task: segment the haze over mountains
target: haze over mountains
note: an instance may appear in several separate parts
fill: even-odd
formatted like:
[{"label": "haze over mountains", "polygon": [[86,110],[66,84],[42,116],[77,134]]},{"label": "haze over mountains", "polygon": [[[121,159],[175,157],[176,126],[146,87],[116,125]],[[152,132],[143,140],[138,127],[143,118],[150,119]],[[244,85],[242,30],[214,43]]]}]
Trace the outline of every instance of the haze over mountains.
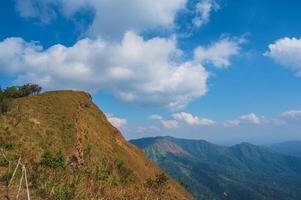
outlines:
[{"label": "haze over mountains", "polygon": [[279,143],[264,145],[273,151],[276,152],[286,155],[294,156],[299,157],[301,158],[301,141],[286,141],[288,142],[283,142]]},{"label": "haze over mountains", "polygon": [[152,160],[159,165],[162,169],[181,183],[198,199],[224,199],[227,197],[234,200],[263,199],[281,199],[292,200],[301,199],[301,159],[296,157],[276,153],[275,150],[282,151],[279,147],[285,145],[274,145],[270,147],[260,146],[253,145],[249,143],[243,143],[228,147],[216,145],[203,140],[196,140],[178,139],[170,137],[158,137],[154,138],[147,138],[129,141],[144,150],[145,154]]}]

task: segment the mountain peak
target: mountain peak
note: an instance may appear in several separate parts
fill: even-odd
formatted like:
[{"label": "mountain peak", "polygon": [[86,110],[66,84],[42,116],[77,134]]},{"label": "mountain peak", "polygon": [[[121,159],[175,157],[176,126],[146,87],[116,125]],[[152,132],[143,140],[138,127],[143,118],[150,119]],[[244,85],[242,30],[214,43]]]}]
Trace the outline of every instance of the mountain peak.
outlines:
[{"label": "mountain peak", "polygon": [[[119,131],[109,123],[105,115],[97,107],[88,93],[79,91],[53,91],[42,94],[15,99],[10,103],[8,111],[0,116],[0,146],[11,161],[12,166],[16,164],[20,156],[27,169],[30,188],[34,199],[47,197],[57,199],[93,199],[97,198],[116,199],[126,198],[131,199],[146,197],[153,200],[158,194],[152,189],[146,188],[143,182],[156,178],[162,171],[144,156],[143,152],[127,142]],[[189,193],[171,178],[168,179],[164,198],[192,199]],[[8,165],[0,166],[0,174],[5,175]],[[4,183],[0,181],[0,194],[4,195]],[[12,187],[17,186],[15,182]]]}]

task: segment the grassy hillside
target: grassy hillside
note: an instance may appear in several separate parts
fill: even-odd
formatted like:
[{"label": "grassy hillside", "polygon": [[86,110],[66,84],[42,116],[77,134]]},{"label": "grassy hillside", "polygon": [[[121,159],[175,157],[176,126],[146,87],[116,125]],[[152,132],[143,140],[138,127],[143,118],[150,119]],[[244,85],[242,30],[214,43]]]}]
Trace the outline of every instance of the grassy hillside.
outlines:
[{"label": "grassy hillside", "polygon": [[212,144],[203,140],[192,140],[178,139],[170,137],[159,137],[155,138],[148,138],[130,141],[144,150],[146,155],[160,166],[163,170],[183,184],[198,199],[215,199],[220,200],[225,199],[238,200],[242,199],[246,200],[263,199],[276,200],[281,199],[292,200],[301,199],[301,159],[272,152],[264,147],[257,146],[247,143],[243,143],[229,147],[225,147]]},{"label": "grassy hillside", "polygon": [[[21,174],[20,170],[16,173],[16,177],[8,189],[7,185],[19,158],[26,167],[28,175],[29,187],[33,199],[106,199],[110,200],[143,199],[175,199],[184,200],[193,198],[181,186],[171,179],[160,176],[161,170],[149,161],[140,150],[125,141],[120,132],[109,123],[104,115],[92,101],[90,95],[84,92],[62,91],[48,92],[41,95],[32,96],[15,99],[11,102],[8,111],[0,115],[0,146],[10,163],[0,156],[0,199],[4,199],[5,195],[9,195],[11,199],[15,198]],[[20,195],[25,195],[24,184]]]}]

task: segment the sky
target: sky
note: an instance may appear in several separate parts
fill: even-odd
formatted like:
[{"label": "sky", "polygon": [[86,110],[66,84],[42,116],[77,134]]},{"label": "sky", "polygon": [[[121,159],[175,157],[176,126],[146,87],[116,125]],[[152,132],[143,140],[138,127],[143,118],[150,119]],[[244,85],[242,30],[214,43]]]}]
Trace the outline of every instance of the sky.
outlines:
[{"label": "sky", "polygon": [[294,140],[301,140],[301,43],[301,2],[297,0],[244,0],[111,0],[9,0],[0,2],[0,84],[2,88],[12,85],[19,85],[27,83],[39,83],[45,91],[66,89],[83,90],[91,93],[94,101],[107,116],[111,123],[122,131],[123,135],[128,139],[169,135],[182,138],[203,139],[220,144],[233,144],[241,142],[249,142],[260,144]]}]

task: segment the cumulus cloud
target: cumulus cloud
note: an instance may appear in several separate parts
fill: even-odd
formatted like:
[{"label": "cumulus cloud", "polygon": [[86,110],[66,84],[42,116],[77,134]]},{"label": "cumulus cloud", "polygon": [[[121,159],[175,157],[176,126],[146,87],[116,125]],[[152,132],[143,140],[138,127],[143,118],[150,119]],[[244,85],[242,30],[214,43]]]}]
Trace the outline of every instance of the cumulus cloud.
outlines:
[{"label": "cumulus cloud", "polygon": [[284,66],[289,68],[296,72],[296,76],[301,76],[301,39],[284,37],[286,38],[284,38],[280,39],[273,43],[268,46],[269,49],[264,55],[271,58],[277,63]]},{"label": "cumulus cloud", "polygon": [[111,124],[117,128],[121,128],[127,125],[127,120],[123,118],[116,117],[112,114],[108,113],[110,114],[106,114],[108,120]]},{"label": "cumulus cloud", "polygon": [[174,119],[175,119],[179,121],[183,121],[188,124],[191,125],[212,125],[216,123],[215,121],[209,119],[203,118],[201,118],[201,119],[196,116],[193,116],[192,114],[184,112],[179,112],[181,113],[175,113],[172,115]]},{"label": "cumulus cloud", "polygon": [[162,116],[155,114],[154,115],[150,115],[148,118],[148,119],[155,120],[161,120],[164,118]]},{"label": "cumulus cloud", "polygon": [[257,114],[251,113],[250,114],[244,115],[239,118],[242,120],[244,120],[254,124],[259,124],[261,123],[261,119],[257,116],[255,115]]},{"label": "cumulus cloud", "polygon": [[218,10],[220,7],[218,3],[214,0],[202,0],[196,4],[195,9],[195,17],[193,18],[193,22],[194,26],[198,28],[205,24],[206,24],[209,22],[210,16],[212,12]]},{"label": "cumulus cloud", "polygon": [[178,121],[170,119],[166,120],[160,120],[160,121],[164,127],[170,129],[179,127],[178,126]]},{"label": "cumulus cloud", "polygon": [[[157,37],[145,40],[141,35],[144,31],[173,26],[177,12],[186,6],[188,0],[130,0],[118,1],[96,0],[17,0],[16,7],[22,17],[39,17],[43,23],[49,23],[58,16],[63,16],[70,20],[79,13],[86,12],[93,13],[93,18],[88,31],[90,35],[69,47],[59,44],[54,45],[46,49],[37,42],[27,42],[20,38],[8,38],[0,43],[0,72],[10,75],[18,84],[30,82],[38,83],[46,89],[82,89],[97,92],[106,92],[125,102],[130,102],[150,106],[165,106],[171,108],[181,108],[193,100],[206,94],[207,90],[207,82],[209,75],[203,65],[210,63],[217,67],[226,67],[230,65],[230,58],[239,53],[242,39],[224,37],[208,47],[199,46],[194,52],[194,58],[189,60],[185,59],[181,50],[177,48],[177,39],[172,36],[167,38]],[[219,5],[213,0],[202,0],[196,6],[195,23],[200,25],[208,22],[211,11],[218,9]]]},{"label": "cumulus cloud", "polygon": [[175,39],[171,38],[161,38],[157,37],[147,40],[145,40],[134,32],[127,32],[120,43],[110,43],[99,38],[95,40],[86,38],[79,41],[71,47],[68,47],[58,44],[45,49],[37,43],[33,42],[27,42],[20,38],[10,38],[6,39],[0,43],[0,72],[8,74],[16,78],[17,83],[33,82],[41,84],[45,89],[68,88],[107,92],[124,101],[137,103],[142,105],[163,106],[174,108],[182,107],[194,99],[204,95],[207,90],[207,81],[209,74],[202,65],[191,61],[181,62],[176,62],[177,58],[181,55]]},{"label": "cumulus cloud", "polygon": [[200,46],[195,49],[194,52],[194,60],[203,64],[211,64],[216,67],[219,68],[226,68],[231,65],[230,61],[231,57],[232,57],[239,54],[241,49],[241,44],[243,44],[246,40],[243,38],[236,38],[222,37],[220,40],[214,43],[207,47]]},{"label": "cumulus cloud", "polygon": [[281,114],[281,116],[286,117],[292,118],[296,118],[301,117],[301,110],[289,110],[291,111],[287,111]]},{"label": "cumulus cloud", "polygon": [[94,13],[94,17],[91,25],[88,31],[91,35],[101,36],[105,38],[121,38],[129,30],[140,32],[157,27],[166,27],[173,26],[175,16],[178,11],[186,7],[186,0],[138,0],[110,1],[106,0],[29,0],[17,0],[17,9],[22,17],[38,17],[43,22],[49,23],[53,19],[59,14],[64,16],[68,19],[73,18],[78,13],[87,10]]}]

